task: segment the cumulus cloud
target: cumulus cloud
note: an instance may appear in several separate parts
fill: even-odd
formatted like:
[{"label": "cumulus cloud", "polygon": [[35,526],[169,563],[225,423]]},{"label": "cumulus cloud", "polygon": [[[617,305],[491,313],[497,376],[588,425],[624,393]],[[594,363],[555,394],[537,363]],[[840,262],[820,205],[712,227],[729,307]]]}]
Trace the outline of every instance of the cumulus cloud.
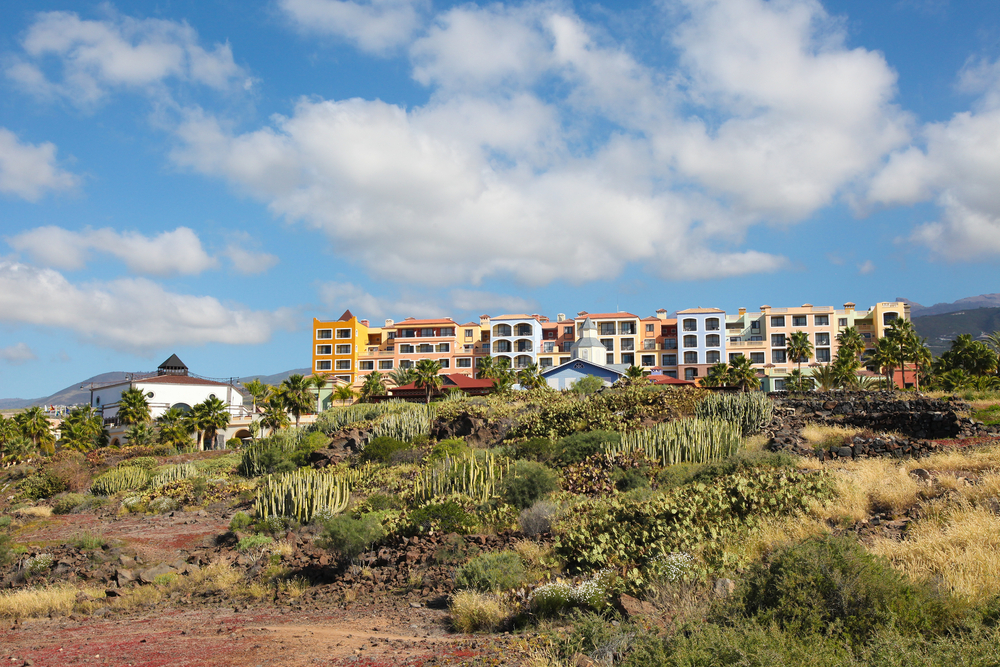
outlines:
[{"label": "cumulus cloud", "polygon": [[0,348],[0,359],[12,365],[20,365],[37,359],[36,353],[26,344],[21,342],[11,346]]},{"label": "cumulus cloud", "polygon": [[279,257],[269,253],[250,250],[237,243],[233,243],[227,246],[223,253],[229,260],[234,270],[243,275],[251,275],[264,273],[279,263]]},{"label": "cumulus cloud", "polygon": [[[92,105],[114,88],[150,89],[170,78],[197,83],[217,89],[226,89],[243,83],[247,75],[235,64],[229,44],[216,44],[208,50],[200,45],[196,31],[185,23],[156,19],[139,19],[113,14],[102,20],[87,20],[72,12],[40,12],[22,40],[24,56],[9,64],[6,71],[9,77],[31,92],[42,97],[61,97],[81,105]],[[59,76],[53,80],[45,74],[54,61]]]},{"label": "cumulus cloud", "polygon": [[36,201],[47,191],[67,190],[76,187],[79,180],[76,176],[59,168],[56,163],[56,146],[49,142],[36,145],[21,142],[15,134],[5,128],[0,127],[0,193],[18,196],[29,201]]},{"label": "cumulus cloud", "polygon": [[874,263],[870,260],[866,260],[858,265],[858,273],[862,275],[866,275],[870,274],[874,272],[876,268]]},{"label": "cumulus cloud", "polygon": [[350,0],[280,0],[279,5],[300,29],[338,37],[354,44],[359,48],[370,53],[381,54],[409,42],[424,20],[423,15],[430,6],[430,0],[368,0],[357,2]]},{"label": "cumulus cloud", "polygon": [[971,111],[959,112],[946,122],[931,123],[922,128],[919,144],[908,146],[892,154],[881,171],[873,178],[868,193],[868,202],[884,205],[909,205],[924,201],[935,201],[941,211],[941,219],[917,227],[910,237],[910,241],[927,246],[933,254],[948,260],[981,259],[1000,256],[1000,193],[996,186],[1000,179],[1000,62],[971,62],[960,75],[959,85],[964,91],[981,93]]},{"label": "cumulus cloud", "polygon": [[132,273],[159,276],[179,275],[196,275],[217,265],[217,261],[206,253],[197,235],[190,228],[182,227],[150,237],[137,232],[119,232],[109,228],[93,230],[89,228],[78,232],[54,226],[46,226],[27,231],[8,239],[8,244],[17,251],[27,253],[37,264],[64,270],[82,269],[93,254],[106,254],[119,258]]},{"label": "cumulus cloud", "polygon": [[326,282],[318,285],[318,292],[324,307],[338,315],[348,308],[359,317],[372,319],[373,326],[379,324],[376,320],[385,318],[396,319],[404,317],[454,317],[461,313],[489,313],[530,312],[538,307],[534,300],[516,296],[486,291],[459,289],[450,290],[439,298],[416,293],[405,289],[399,296],[393,297],[376,296],[357,284],[346,282]]},{"label": "cumulus cloud", "polygon": [[505,313],[529,313],[536,310],[539,305],[534,300],[516,296],[476,290],[455,289],[450,292],[450,300],[455,309],[465,312],[474,312],[481,311],[481,314],[492,313],[498,314]]},{"label": "cumulus cloud", "polygon": [[63,328],[94,344],[119,349],[146,351],[179,344],[200,345],[208,343],[257,344],[268,341],[276,329],[292,329],[296,314],[289,309],[273,311],[253,311],[237,305],[225,305],[215,298],[174,293],[145,278],[134,278],[75,285],[55,270],[36,267],[8,259],[0,259],[0,322]]}]

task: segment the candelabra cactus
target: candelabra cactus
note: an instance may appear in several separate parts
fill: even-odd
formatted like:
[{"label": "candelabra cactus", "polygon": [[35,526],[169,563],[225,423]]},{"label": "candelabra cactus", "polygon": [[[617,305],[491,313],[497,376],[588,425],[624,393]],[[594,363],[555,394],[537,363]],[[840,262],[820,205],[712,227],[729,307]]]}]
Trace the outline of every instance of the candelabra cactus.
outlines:
[{"label": "candelabra cactus", "polygon": [[309,523],[318,513],[329,514],[337,514],[346,509],[350,496],[349,484],[343,477],[309,469],[301,469],[279,476],[268,476],[257,494],[254,507],[256,515],[261,518],[276,516],[291,517],[302,523]]}]

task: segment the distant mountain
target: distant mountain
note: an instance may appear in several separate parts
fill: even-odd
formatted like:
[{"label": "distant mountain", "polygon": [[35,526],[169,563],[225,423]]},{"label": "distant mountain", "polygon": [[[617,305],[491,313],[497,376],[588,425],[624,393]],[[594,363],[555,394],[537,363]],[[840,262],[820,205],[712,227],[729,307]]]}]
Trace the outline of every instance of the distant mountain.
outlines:
[{"label": "distant mountain", "polygon": [[950,348],[951,341],[961,334],[970,333],[974,339],[979,339],[995,331],[1000,331],[1000,307],[984,307],[930,315],[921,314],[911,319],[919,335],[928,339],[928,346],[934,355],[938,356]]},{"label": "distant mountain", "polygon": [[897,301],[909,303],[910,307],[911,318],[944,314],[973,309],[1000,307],[1000,293],[995,293],[963,298],[950,303],[940,303],[927,307],[905,298],[897,297]]},{"label": "distant mountain", "polygon": [[[97,375],[69,386],[51,395],[39,398],[32,399],[10,398],[0,399],[0,410],[15,410],[34,406],[57,405],[76,405],[89,402],[90,398],[89,385],[93,383],[105,383],[121,381],[126,378],[126,372],[110,372]],[[312,373],[308,367],[303,369],[295,369],[272,375],[252,375],[239,378],[240,383],[246,383],[255,378],[266,384],[276,385],[289,376],[296,373],[306,375]]]}]

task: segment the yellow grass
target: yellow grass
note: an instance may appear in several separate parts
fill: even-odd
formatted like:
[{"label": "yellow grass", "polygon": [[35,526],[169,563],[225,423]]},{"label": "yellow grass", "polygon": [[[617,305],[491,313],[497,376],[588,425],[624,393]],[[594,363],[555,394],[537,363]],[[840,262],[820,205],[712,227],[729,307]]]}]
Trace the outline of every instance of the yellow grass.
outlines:
[{"label": "yellow grass", "polygon": [[36,506],[34,507],[27,507],[16,510],[16,513],[23,516],[29,516],[41,518],[52,517],[52,508],[45,506]]},{"label": "yellow grass", "polygon": [[80,589],[67,584],[62,584],[41,588],[25,589],[0,593],[0,617],[9,618],[27,618],[47,616],[51,614],[60,615],[68,615],[78,606],[77,595],[82,592],[93,598],[104,598],[106,592],[101,588],[90,588]]},{"label": "yellow grass", "polygon": [[859,521],[879,512],[900,513],[913,506],[928,492],[928,487],[922,485],[910,474],[906,466],[890,459],[871,459],[853,462],[845,462],[841,468],[832,471],[838,496],[829,502],[813,504],[812,513],[818,519],[838,521]]},{"label": "yellow grass", "polygon": [[880,537],[868,547],[873,553],[884,556],[896,567],[910,576],[939,582],[958,596],[973,602],[980,602],[1000,593],[1000,568],[997,564],[1000,553],[1000,517],[987,508],[978,507],[966,502],[945,502],[938,500],[935,512],[911,526],[902,542]]},{"label": "yellow grass", "polygon": [[762,451],[769,440],[769,438],[762,434],[756,434],[744,438],[743,443],[743,450],[750,452],[757,452]]},{"label": "yellow grass", "polygon": [[1000,446],[991,446],[964,451],[954,450],[937,453],[922,459],[909,461],[905,463],[909,470],[922,468],[932,471],[970,471],[975,472],[995,469],[1000,471]]},{"label": "yellow grass", "polygon": [[844,442],[845,438],[853,437],[859,433],[861,429],[836,425],[823,425],[810,423],[801,429],[800,434],[807,443],[813,446],[840,444]]},{"label": "yellow grass", "polygon": [[497,596],[471,591],[461,591],[453,597],[450,607],[452,624],[459,632],[468,633],[483,630],[491,630],[497,627],[506,616],[506,610]]},{"label": "yellow grass", "polygon": [[742,536],[738,543],[731,546],[746,563],[758,560],[782,546],[797,543],[814,536],[828,533],[830,529],[825,522],[815,517],[798,514],[797,515],[778,517],[768,517],[762,520],[760,524]]}]

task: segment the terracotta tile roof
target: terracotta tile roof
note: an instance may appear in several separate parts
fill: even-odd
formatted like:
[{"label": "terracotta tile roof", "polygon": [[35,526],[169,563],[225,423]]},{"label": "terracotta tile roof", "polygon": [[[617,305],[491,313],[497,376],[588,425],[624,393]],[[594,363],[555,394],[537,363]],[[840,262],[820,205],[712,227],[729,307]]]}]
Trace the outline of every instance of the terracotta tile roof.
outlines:
[{"label": "terracotta tile roof", "polygon": [[480,327],[480,322],[470,322],[463,324],[459,325],[459,326],[464,327]]},{"label": "terracotta tile roof", "polygon": [[619,312],[615,313],[596,313],[598,314],[588,313],[574,318],[574,320],[584,320],[588,318],[593,319],[613,319],[632,318],[639,319],[637,315],[625,312]]},{"label": "terracotta tile roof", "polygon": [[[476,379],[460,374],[445,374],[441,376],[443,380],[442,389],[449,388],[469,389],[476,388],[492,388],[495,380],[486,378],[482,379]],[[391,392],[396,390],[405,391],[418,389],[415,382],[388,390]]]},{"label": "terracotta tile roof", "polygon": [[457,326],[459,326],[457,322],[450,318],[428,319],[421,319],[421,320],[410,318],[396,322],[394,327],[385,327],[388,328],[393,328],[430,325],[435,324],[447,324]]},{"label": "terracotta tile roof", "polygon": [[683,314],[691,314],[714,313],[724,313],[725,311],[721,309],[715,308],[692,308],[678,311],[678,315]]},{"label": "terracotta tile roof", "polygon": [[135,380],[135,382],[158,384],[197,385],[228,387],[228,384],[216,381],[191,376],[166,374]]},{"label": "terracotta tile roof", "polygon": [[673,385],[694,386],[695,382],[675,378],[665,375],[652,375],[647,377],[653,384],[660,385]]}]

